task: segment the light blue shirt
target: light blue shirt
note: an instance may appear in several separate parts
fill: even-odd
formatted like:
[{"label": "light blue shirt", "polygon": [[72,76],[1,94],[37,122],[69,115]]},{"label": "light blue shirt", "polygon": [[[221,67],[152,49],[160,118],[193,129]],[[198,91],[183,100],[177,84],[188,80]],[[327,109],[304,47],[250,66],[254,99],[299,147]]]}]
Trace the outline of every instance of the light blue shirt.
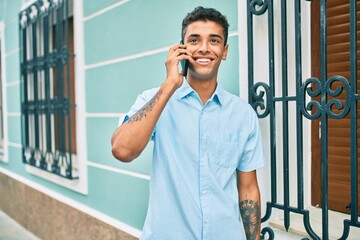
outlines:
[{"label": "light blue shirt", "polygon": [[[198,95],[185,80],[183,84],[172,96],[160,116],[151,138],[154,142],[153,162],[150,180],[150,194],[148,210],[142,234],[140,239],[147,240],[239,240],[244,239],[244,232],[239,210],[236,169],[247,172],[261,167],[265,165],[259,126],[257,117],[251,106],[238,97],[227,92],[218,85],[212,97],[203,105]],[[153,97],[159,88],[146,91],[138,97],[125,119],[129,118]]]}]

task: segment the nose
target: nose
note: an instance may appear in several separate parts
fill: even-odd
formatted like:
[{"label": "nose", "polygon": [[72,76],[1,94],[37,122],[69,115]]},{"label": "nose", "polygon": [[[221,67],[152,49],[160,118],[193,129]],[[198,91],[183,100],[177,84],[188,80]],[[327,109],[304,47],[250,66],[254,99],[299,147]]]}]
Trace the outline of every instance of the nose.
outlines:
[{"label": "nose", "polygon": [[198,51],[201,53],[205,53],[209,52],[209,46],[207,41],[202,41],[199,47]]}]

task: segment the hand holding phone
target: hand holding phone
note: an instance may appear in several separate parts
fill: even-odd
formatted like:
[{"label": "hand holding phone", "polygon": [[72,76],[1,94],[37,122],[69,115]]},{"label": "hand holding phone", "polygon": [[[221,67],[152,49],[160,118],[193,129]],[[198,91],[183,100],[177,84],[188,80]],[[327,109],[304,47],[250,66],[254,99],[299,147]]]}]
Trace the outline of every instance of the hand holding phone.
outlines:
[{"label": "hand holding phone", "polygon": [[[188,65],[188,60],[181,60],[181,63],[182,73],[185,78],[187,77]],[[184,44],[183,39],[182,41],[181,39],[180,44]]]}]

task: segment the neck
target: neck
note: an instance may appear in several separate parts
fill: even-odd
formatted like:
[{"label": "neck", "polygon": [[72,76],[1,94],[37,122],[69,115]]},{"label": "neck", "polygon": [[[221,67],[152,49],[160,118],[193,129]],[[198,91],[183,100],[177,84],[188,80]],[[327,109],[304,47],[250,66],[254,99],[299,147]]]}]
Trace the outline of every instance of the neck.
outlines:
[{"label": "neck", "polygon": [[200,80],[192,79],[191,76],[188,80],[189,85],[197,92],[203,104],[205,104],[210,98],[213,94],[216,88],[217,84],[217,83],[216,79],[210,80]]}]

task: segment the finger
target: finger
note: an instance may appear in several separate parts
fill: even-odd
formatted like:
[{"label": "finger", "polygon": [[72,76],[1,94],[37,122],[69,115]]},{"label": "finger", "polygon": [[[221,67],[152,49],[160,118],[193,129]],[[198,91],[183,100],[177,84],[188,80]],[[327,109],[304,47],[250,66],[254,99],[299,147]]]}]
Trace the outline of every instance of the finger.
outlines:
[{"label": "finger", "polygon": [[185,49],[183,49],[179,48],[175,50],[173,54],[176,56],[185,55],[189,54],[189,52]]},{"label": "finger", "polygon": [[192,55],[190,57],[189,55],[187,59],[190,63],[194,63],[195,61]]},{"label": "finger", "polygon": [[188,55],[181,55],[179,56],[178,57],[178,61],[187,60],[192,64],[196,61],[190,56]]},{"label": "finger", "polygon": [[169,49],[168,53],[168,57],[173,57],[176,52],[179,48],[179,44],[178,44],[174,46]]},{"label": "finger", "polygon": [[185,51],[185,55],[187,55],[191,57],[193,56],[192,52],[188,51],[190,50],[184,49]]},{"label": "finger", "polygon": [[169,49],[169,52],[173,52],[177,50],[178,49],[182,49],[186,48],[186,45],[181,44],[177,44],[173,46]]},{"label": "finger", "polygon": [[194,61],[192,53],[185,49],[181,49],[183,50],[178,50],[176,51],[177,55],[178,56],[176,56],[178,60],[188,60],[193,63]]}]

